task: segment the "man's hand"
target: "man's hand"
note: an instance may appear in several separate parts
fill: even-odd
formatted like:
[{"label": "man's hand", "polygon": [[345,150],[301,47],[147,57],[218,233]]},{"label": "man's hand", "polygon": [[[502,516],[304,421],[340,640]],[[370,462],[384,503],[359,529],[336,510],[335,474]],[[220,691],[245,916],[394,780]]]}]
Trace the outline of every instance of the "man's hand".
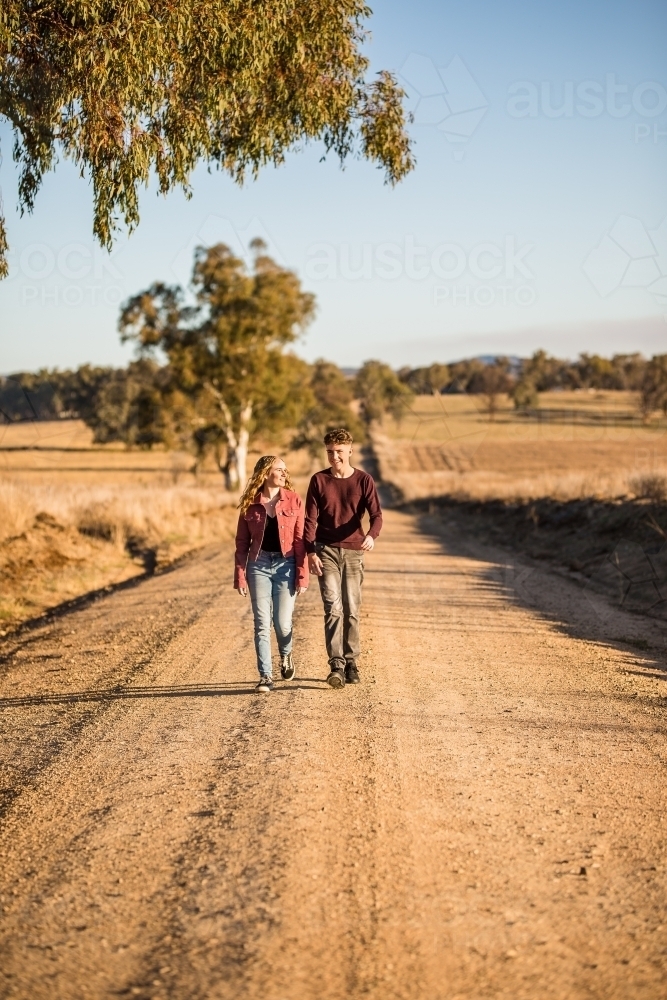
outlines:
[{"label": "man's hand", "polygon": [[307,591],[307,587],[303,586],[299,586],[296,591],[297,595],[298,596],[303,594]]},{"label": "man's hand", "polygon": [[360,549],[365,552],[373,550],[374,546],[374,538],[369,534],[365,536]]},{"label": "man's hand", "polygon": [[245,587],[239,587],[235,589],[237,589],[240,596],[245,597],[247,596],[247,588]]},{"label": "man's hand", "polygon": [[317,553],[308,553],[308,559],[309,569],[312,574],[319,577],[323,575],[323,565],[321,560]]}]

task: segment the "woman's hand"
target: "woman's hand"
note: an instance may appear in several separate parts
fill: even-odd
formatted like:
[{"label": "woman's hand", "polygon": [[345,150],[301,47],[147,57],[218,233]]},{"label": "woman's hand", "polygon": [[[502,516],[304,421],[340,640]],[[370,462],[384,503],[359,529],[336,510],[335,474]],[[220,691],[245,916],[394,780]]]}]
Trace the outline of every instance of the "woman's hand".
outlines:
[{"label": "woman's hand", "polygon": [[303,586],[299,586],[298,588],[297,586],[297,596],[303,594],[307,591],[307,587]]},{"label": "woman's hand", "polygon": [[235,589],[237,589],[240,596],[245,597],[247,596],[247,591],[246,587],[239,587]]}]

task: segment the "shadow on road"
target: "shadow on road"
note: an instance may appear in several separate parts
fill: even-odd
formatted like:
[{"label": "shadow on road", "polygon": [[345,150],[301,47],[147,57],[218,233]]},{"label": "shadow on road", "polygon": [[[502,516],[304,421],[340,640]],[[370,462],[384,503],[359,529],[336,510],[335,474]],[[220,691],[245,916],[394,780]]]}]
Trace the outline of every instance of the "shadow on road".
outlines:
[{"label": "shadow on road", "polygon": [[[254,684],[250,685],[246,682],[230,682],[223,683],[141,687],[135,686],[93,689],[69,692],[40,694],[0,698],[0,710],[20,707],[42,705],[64,705],[76,703],[120,701],[138,699],[217,697],[226,696],[247,696],[256,695]],[[296,683],[275,686],[273,694],[279,695],[295,689],[328,690],[325,680],[313,678],[298,678]]]},{"label": "shadow on road", "polygon": [[[495,596],[522,607],[528,608],[550,622],[554,629],[576,639],[601,644],[618,650],[631,657],[626,673],[667,682],[667,626],[664,621],[624,607],[606,592],[552,564],[540,564],[525,554],[499,547],[485,537],[483,532],[476,533],[472,522],[464,525],[455,519],[449,520],[432,511],[428,513],[417,513],[417,525],[423,533],[437,540],[448,555],[479,559],[491,565],[482,571],[480,582]],[[609,543],[613,549],[614,539],[610,538]]]}]

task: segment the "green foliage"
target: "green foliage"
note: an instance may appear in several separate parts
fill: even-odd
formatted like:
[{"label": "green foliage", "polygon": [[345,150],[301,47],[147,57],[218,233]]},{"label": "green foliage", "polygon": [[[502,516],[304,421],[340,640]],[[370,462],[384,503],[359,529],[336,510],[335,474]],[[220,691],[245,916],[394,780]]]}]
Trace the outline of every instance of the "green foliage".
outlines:
[{"label": "green foliage", "polygon": [[[387,181],[394,184],[414,167],[402,104],[404,93],[390,74],[383,71],[367,82],[368,60],[359,51],[365,37],[363,22],[371,12],[362,0],[313,0],[299,4],[284,0],[80,0],[3,0],[0,10],[0,114],[10,120],[15,136],[14,156],[20,167],[19,204],[30,212],[44,174],[55,166],[59,153],[73,160],[92,181],[94,200],[94,233],[108,248],[121,218],[130,230],[139,223],[139,189],[155,173],[162,194],[180,185],[188,193],[191,173],[200,161],[219,168],[240,183],[266,164],[281,164],[289,151],[310,140],[320,140],[343,161],[349,154],[365,157],[384,169]],[[5,232],[0,219],[0,268],[5,268]]]},{"label": "green foliage", "polygon": [[119,323],[122,340],[133,340],[144,355],[153,355],[158,348],[166,355],[170,374],[169,391],[178,397],[180,413],[178,424],[182,431],[188,424],[200,457],[211,444],[217,449],[223,439],[226,443],[225,472],[229,486],[236,486],[245,474],[245,458],[250,435],[258,431],[274,433],[281,428],[295,426],[310,401],[307,391],[308,366],[293,355],[285,355],[285,348],[295,340],[313,318],[315,307],[314,297],[302,290],[296,274],[279,266],[265,254],[262,241],[255,241],[252,271],[223,244],[196,251],[192,283],[196,300],[194,306],[184,306],[182,290],[157,284],[130,299],[123,308]]},{"label": "green foliage", "polygon": [[653,413],[658,410],[667,416],[667,354],[653,356],[646,364],[640,388],[639,399],[639,408],[644,420],[648,421]]},{"label": "green foliage", "polygon": [[532,381],[539,392],[561,388],[565,389],[590,388],[602,390],[639,390],[646,361],[640,354],[618,354],[609,359],[601,356],[582,353],[577,361],[572,362],[551,357],[543,350],[539,350],[523,363],[520,377],[525,377]]},{"label": "green foliage", "polygon": [[602,390],[607,389],[618,389],[623,388],[623,381],[620,373],[616,368],[612,360],[596,355],[590,355],[586,353],[581,353],[575,369],[578,374],[581,386],[595,388]]},{"label": "green foliage", "polygon": [[571,363],[550,357],[544,350],[538,350],[528,359],[523,362],[520,377],[532,383],[538,392],[559,388],[576,388],[580,383],[580,375],[573,367]]},{"label": "green foliage", "polygon": [[516,410],[524,413],[537,407],[539,402],[539,394],[532,381],[529,377],[523,376],[516,382],[511,391],[511,396]]},{"label": "green foliage", "polygon": [[469,381],[468,392],[482,394],[486,401],[486,408],[490,420],[494,420],[498,409],[499,397],[503,394],[510,392],[513,386],[513,380],[510,373],[509,359],[500,357],[490,364],[483,365],[481,369],[475,372]]},{"label": "green foliage", "polygon": [[122,441],[130,446],[149,447],[159,442],[169,443],[172,439],[168,408],[163,405],[162,389],[165,382],[165,370],[149,359],[141,359],[122,369],[85,365],[74,371],[42,370],[36,373],[18,373],[0,380],[0,414],[6,422],[53,420],[75,417],[82,419],[93,429],[95,441],[99,443]]},{"label": "green foliage", "polygon": [[355,393],[361,404],[361,417],[367,425],[376,420],[381,422],[387,412],[399,421],[413,398],[413,392],[388,365],[376,360],[368,360],[360,369],[355,379]]},{"label": "green foliage", "polygon": [[451,381],[450,368],[445,364],[434,363],[427,367],[412,369],[406,367],[399,370],[398,377],[403,382],[416,394],[433,394],[442,393],[447,388]]},{"label": "green foliage", "polygon": [[477,391],[471,388],[475,380],[485,368],[485,364],[478,357],[457,362],[449,366],[451,378],[450,391],[460,392]]},{"label": "green foliage", "polygon": [[102,443],[121,441],[132,447],[150,448],[157,443],[170,444],[172,439],[169,408],[164,406],[163,395],[161,391],[165,373],[152,359],[140,359],[129,364],[127,369],[112,370],[102,382],[96,395],[94,408],[85,421],[93,428],[95,441]]},{"label": "green foliage", "polygon": [[312,367],[309,388],[312,401],[306,408],[298,427],[292,446],[296,448],[306,447],[314,457],[322,452],[323,438],[326,431],[335,427],[345,426],[351,433],[356,441],[363,440],[364,434],[363,426],[352,409],[353,391],[352,383],[335,364],[319,358]]},{"label": "green foliage", "polygon": [[42,369],[35,373],[25,372],[16,373],[9,377],[0,379],[0,414],[6,422],[52,420],[76,416],[88,421],[93,418],[100,388],[115,372],[112,368],[84,365],[75,371],[52,369]]}]

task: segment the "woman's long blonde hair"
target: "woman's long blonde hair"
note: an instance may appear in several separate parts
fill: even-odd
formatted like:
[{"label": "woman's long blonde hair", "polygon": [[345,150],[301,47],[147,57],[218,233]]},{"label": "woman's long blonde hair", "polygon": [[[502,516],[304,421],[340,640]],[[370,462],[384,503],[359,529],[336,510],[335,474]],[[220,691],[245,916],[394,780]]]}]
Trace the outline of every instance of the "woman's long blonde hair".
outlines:
[{"label": "woman's long blonde hair", "polygon": [[[238,507],[243,515],[246,513],[249,507],[253,502],[257,493],[261,488],[267,478],[273,463],[277,460],[278,456],[270,456],[262,456],[257,462],[241,496]],[[285,487],[292,492],[294,488],[288,471],[285,468]]]}]

